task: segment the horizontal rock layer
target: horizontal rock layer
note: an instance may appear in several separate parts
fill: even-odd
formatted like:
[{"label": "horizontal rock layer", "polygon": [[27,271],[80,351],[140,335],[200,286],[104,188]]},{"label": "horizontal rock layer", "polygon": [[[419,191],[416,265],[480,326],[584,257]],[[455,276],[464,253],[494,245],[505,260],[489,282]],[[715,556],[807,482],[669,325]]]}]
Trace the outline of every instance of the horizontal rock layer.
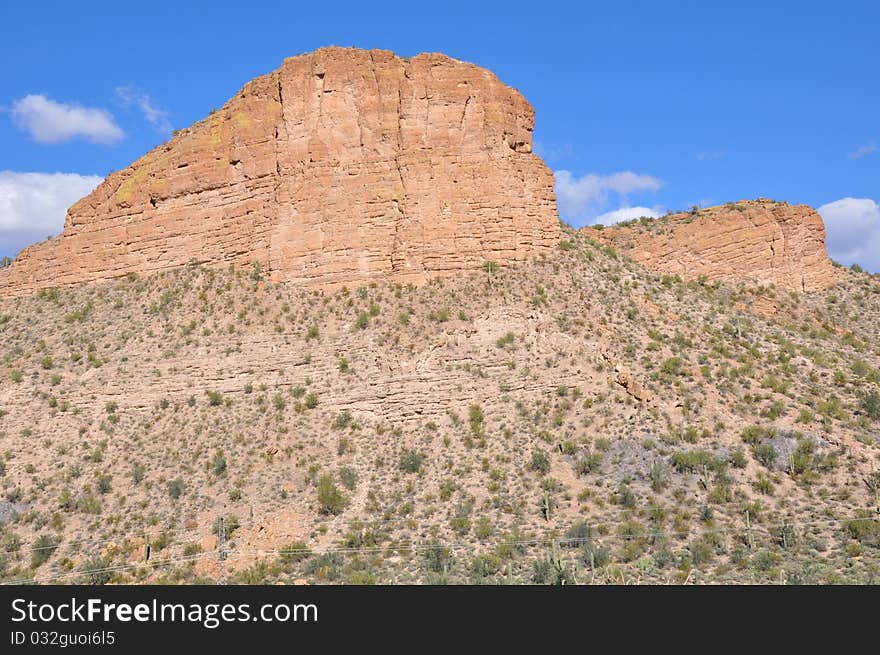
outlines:
[{"label": "horizontal rock layer", "polygon": [[681,213],[650,221],[637,221],[629,224],[601,229],[584,228],[591,237],[614,248],[652,270],[685,278],[704,276],[710,279],[726,279],[747,278],[764,283],[771,283],[790,290],[811,291],[828,287],[836,283],[836,274],[825,248],[825,229],[821,218],[811,207],[758,199],[703,209],[693,213]]},{"label": "horizontal rock layer", "polygon": [[551,171],[531,152],[534,110],[522,96],[484,69],[437,54],[423,54],[407,60],[386,51],[328,48],[286,60],[279,70],[251,81],[222,108],[122,170],[110,175],[95,191],[69,209],[62,236],[24,250],[10,267],[0,270],[0,295],[22,295],[35,290],[170,268],[196,261],[209,264],[259,265],[272,280],[331,287],[380,280],[417,283],[433,275],[477,268],[486,260],[515,261],[555,245],[560,235]]}]

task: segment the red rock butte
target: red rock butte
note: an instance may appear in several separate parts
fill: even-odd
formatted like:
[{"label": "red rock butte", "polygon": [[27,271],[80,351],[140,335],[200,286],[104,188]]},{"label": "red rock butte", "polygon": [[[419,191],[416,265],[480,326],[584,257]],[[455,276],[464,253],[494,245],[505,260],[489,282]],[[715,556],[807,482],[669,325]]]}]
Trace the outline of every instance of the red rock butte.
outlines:
[{"label": "red rock butte", "polygon": [[375,281],[418,282],[435,275],[479,268],[486,260],[517,261],[555,246],[561,236],[551,172],[532,151],[533,109],[522,95],[482,68],[439,54],[422,54],[407,60],[388,52],[333,47],[285,60],[280,69],[249,82],[222,108],[108,178],[68,210],[62,235],[23,250],[12,265],[0,271],[0,295],[23,295],[45,288],[113,278],[130,272],[147,273],[193,263],[246,266],[257,264],[271,280],[330,287]]},{"label": "red rock butte", "polygon": [[702,276],[715,280],[750,278],[756,282],[772,284],[794,291],[816,291],[832,286],[837,280],[837,274],[825,248],[825,231],[823,221],[816,211],[807,205],[793,205],[763,199],[742,201],[647,221],[634,221],[629,224],[601,229],[589,228],[584,229],[593,239],[611,246],[651,270],[692,279]]}]

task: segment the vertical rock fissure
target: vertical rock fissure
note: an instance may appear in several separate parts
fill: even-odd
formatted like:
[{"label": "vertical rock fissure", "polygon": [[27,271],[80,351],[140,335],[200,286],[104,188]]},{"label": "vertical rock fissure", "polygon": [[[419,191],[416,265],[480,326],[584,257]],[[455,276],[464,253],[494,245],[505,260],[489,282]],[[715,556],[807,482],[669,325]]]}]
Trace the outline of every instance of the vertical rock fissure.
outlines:
[{"label": "vertical rock fissure", "polygon": [[[279,200],[282,180],[279,151],[280,147],[280,135],[279,124],[285,135],[285,143],[287,139],[287,131],[285,117],[282,77],[279,71],[277,75],[277,90],[280,116],[274,130],[274,142],[275,180],[273,186],[273,208],[267,208],[267,219],[272,223],[278,224],[282,210]],[[272,272],[272,229],[271,226],[268,230],[268,239],[266,273],[271,276]]]},{"label": "vertical rock fissure", "polygon": [[[279,74],[277,85],[280,113],[280,125],[284,128],[286,134],[286,125],[284,111],[283,87],[281,77]],[[279,130],[276,124],[275,133],[275,167],[276,173],[280,178],[279,145]]]},{"label": "vertical rock fissure", "polygon": [[780,254],[781,260],[779,266],[782,268],[787,268],[787,259],[786,236],[785,231],[787,226],[784,222],[780,227],[780,235],[781,245]]},{"label": "vertical rock fissure", "polygon": [[467,112],[469,104],[472,98],[469,94],[465,101],[462,116],[460,122],[459,127],[462,133],[462,143],[464,140],[464,125]]},{"label": "vertical rock fissure", "polygon": [[[402,263],[402,256],[400,252],[400,221],[408,222],[406,203],[407,192],[405,180],[402,171],[400,160],[403,140],[402,135],[402,111],[401,82],[398,80],[397,99],[397,147],[395,148],[394,161],[400,184],[401,196],[396,202],[397,211],[394,218],[394,238],[390,257],[392,273],[397,271]],[[404,64],[404,77],[409,78]]]}]

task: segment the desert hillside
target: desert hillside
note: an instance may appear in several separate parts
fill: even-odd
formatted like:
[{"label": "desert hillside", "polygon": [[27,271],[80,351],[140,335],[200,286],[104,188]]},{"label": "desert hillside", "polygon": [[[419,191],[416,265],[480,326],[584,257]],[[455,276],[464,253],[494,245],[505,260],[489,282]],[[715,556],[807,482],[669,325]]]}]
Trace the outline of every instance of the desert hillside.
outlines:
[{"label": "desert hillside", "polygon": [[[381,282],[321,291],[269,281],[259,266],[211,268],[193,265],[66,289],[47,288],[34,295],[0,299],[0,522],[0,574],[5,581],[330,582],[872,582],[880,572],[880,524],[876,519],[880,478],[880,278],[836,267],[836,286],[801,293],[776,285],[654,272],[580,232],[566,230],[556,247],[529,260],[502,265],[487,258],[481,269],[413,286]],[[224,517],[225,542],[218,544],[218,518]]]}]

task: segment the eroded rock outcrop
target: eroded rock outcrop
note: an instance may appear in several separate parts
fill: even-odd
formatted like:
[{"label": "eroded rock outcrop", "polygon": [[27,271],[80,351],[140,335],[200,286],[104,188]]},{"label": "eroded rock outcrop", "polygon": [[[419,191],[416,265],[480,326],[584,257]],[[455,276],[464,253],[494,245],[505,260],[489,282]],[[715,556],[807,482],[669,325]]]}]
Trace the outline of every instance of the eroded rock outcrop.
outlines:
[{"label": "eroded rock outcrop", "polygon": [[43,288],[111,278],[130,272],[147,273],[196,261],[213,265],[258,263],[270,279],[319,286],[358,284],[374,280],[421,281],[433,275],[477,268],[486,260],[515,261],[555,245],[560,234],[551,172],[531,150],[534,111],[525,99],[486,70],[439,54],[423,54],[407,60],[386,51],[328,48],[286,60],[279,70],[251,81],[222,108],[122,170],[110,175],[95,191],[69,209],[62,236],[24,250],[9,268],[0,270],[0,295],[20,295]]},{"label": "eroded rock outcrop", "polygon": [[691,279],[704,275],[710,279],[748,278],[764,283],[772,283],[789,290],[808,291],[821,289],[835,284],[836,274],[825,248],[825,230],[821,217],[811,207],[759,199],[702,209],[697,212],[674,214],[663,218],[601,229],[584,228],[591,237],[614,248],[652,270]]}]

